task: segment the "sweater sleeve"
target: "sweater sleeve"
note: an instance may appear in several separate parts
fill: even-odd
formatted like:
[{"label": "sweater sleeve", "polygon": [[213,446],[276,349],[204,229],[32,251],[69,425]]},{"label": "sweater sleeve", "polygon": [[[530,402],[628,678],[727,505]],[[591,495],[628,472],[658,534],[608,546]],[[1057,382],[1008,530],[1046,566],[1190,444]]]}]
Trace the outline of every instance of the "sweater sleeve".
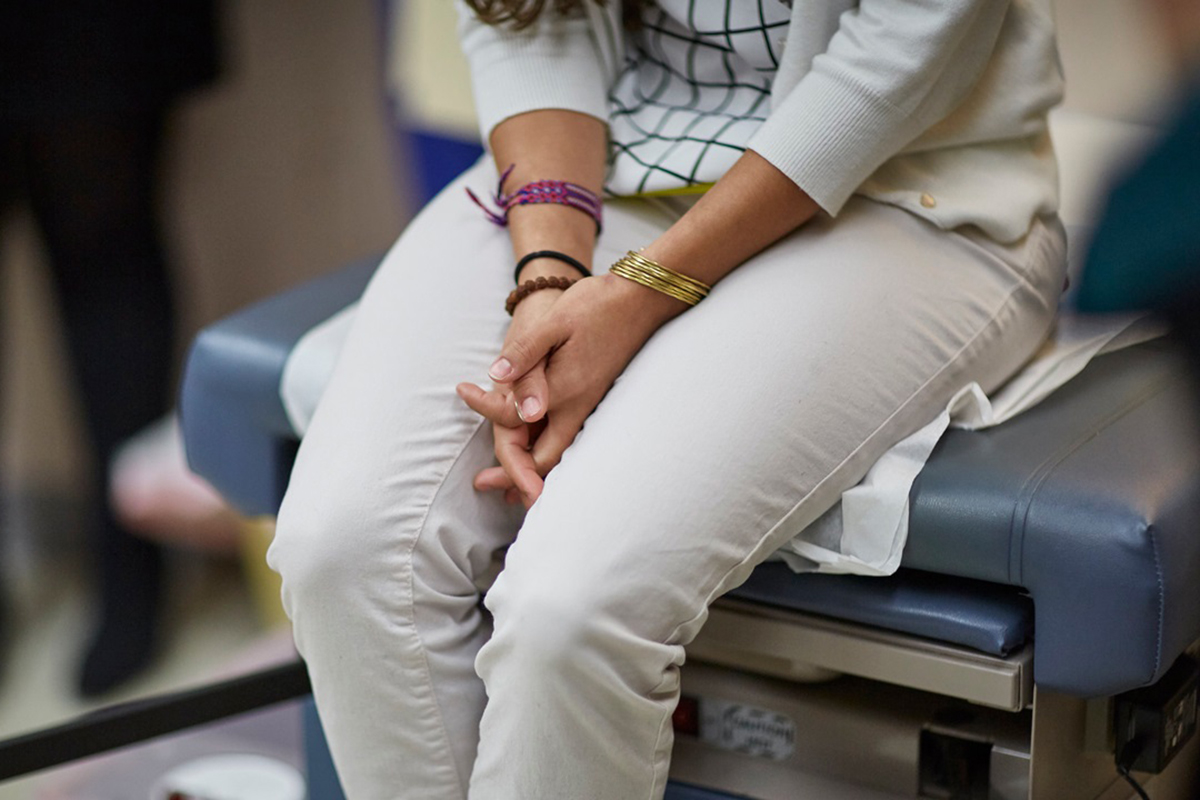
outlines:
[{"label": "sweater sleeve", "polygon": [[[830,214],[836,214],[853,192],[883,163],[955,109],[966,96],[987,67],[1007,12],[1010,0],[862,0],[858,7],[843,14],[826,50],[812,60],[811,68],[783,98],[774,98],[773,112],[749,141],[749,146],[788,176]],[[796,18],[792,24],[793,35],[803,35],[804,19]]]},{"label": "sweater sleeve", "polygon": [[528,28],[517,31],[480,22],[467,5],[459,0],[459,38],[469,65],[482,139],[487,142],[494,127],[506,119],[529,111],[549,109],[571,110],[607,121],[607,75],[588,18],[558,18],[548,13]]}]

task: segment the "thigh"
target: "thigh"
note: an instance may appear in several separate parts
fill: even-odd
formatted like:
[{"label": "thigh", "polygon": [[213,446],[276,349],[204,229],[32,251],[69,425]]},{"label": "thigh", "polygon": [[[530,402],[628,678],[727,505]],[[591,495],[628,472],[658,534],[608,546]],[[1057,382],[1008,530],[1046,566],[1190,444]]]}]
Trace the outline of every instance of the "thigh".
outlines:
[{"label": "thigh", "polygon": [[[454,387],[463,380],[488,385],[487,369],[499,351],[510,320],[503,307],[512,285],[513,256],[507,231],[488,222],[463,191],[466,185],[478,190],[495,184],[496,170],[485,159],[458,179],[415,218],[385,259],[366,290],[332,376],[315,411],[298,455],[285,507],[291,514],[311,512],[313,503],[352,503],[363,520],[386,520],[385,532],[374,543],[358,542],[379,552],[381,558],[396,558],[402,543],[425,539],[433,550],[450,546],[469,556],[473,573],[485,568],[490,549],[508,543],[525,513],[519,506],[505,506],[500,494],[476,494],[462,477],[494,464],[489,427],[457,398]],[[675,217],[668,211],[634,203],[608,220],[605,237],[623,240],[658,235]],[[455,489],[454,497],[441,497],[463,524],[448,526],[453,543],[420,536],[434,501],[447,485]]]},{"label": "thigh", "polygon": [[[490,436],[477,416],[458,399],[453,388],[461,381],[485,382],[487,367],[498,351],[508,323],[503,304],[511,286],[511,250],[506,232],[488,223],[464,195],[463,185],[486,186],[494,182],[494,171],[483,160],[434,199],[408,226],[381,264],[362,297],[332,373],[306,431],[294,466],[284,510],[289,514],[323,513],[329,504],[354,505],[363,524],[360,530],[323,532],[361,548],[396,554],[398,540],[421,529],[429,508],[448,474],[460,459],[459,470],[491,465]],[[466,496],[460,501],[488,517],[510,519],[513,529],[519,522],[497,498]],[[365,542],[382,522],[386,538]]]},{"label": "thigh", "polygon": [[551,583],[548,595],[588,593],[588,600],[637,626],[654,641],[686,643],[699,627],[711,600],[742,582],[756,564],[828,509],[888,447],[934,418],[957,388],[973,380],[990,389],[1015,370],[1045,336],[1062,282],[1062,241],[1057,225],[1040,224],[1018,245],[1000,246],[979,235],[942,231],[898,209],[855,199],[836,221],[820,218],[738,269],[716,286],[708,299],[661,329],[629,365],[546,482],[545,493],[531,509],[493,596],[501,609],[506,584]]}]

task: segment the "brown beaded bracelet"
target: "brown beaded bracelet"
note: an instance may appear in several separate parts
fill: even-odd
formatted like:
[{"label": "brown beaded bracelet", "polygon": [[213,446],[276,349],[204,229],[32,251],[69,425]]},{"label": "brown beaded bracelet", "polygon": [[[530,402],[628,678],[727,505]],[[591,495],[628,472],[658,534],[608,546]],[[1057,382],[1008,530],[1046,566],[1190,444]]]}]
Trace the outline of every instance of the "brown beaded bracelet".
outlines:
[{"label": "brown beaded bracelet", "polygon": [[546,277],[540,276],[535,279],[526,281],[513,290],[508,296],[506,304],[506,310],[509,315],[513,315],[515,308],[521,301],[534,292],[545,289],[558,289],[565,290],[580,280],[557,276]]}]

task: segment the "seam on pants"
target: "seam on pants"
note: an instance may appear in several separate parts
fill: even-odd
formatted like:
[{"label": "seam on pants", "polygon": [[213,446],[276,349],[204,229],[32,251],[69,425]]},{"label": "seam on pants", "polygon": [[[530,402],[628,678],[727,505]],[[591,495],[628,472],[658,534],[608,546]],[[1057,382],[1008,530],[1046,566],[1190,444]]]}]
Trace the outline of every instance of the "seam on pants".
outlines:
[{"label": "seam on pants", "polygon": [[[943,376],[987,332],[995,326],[997,320],[1006,308],[1010,307],[1019,291],[1030,290],[1037,296],[1041,295],[1024,271],[1012,269],[1017,281],[985,322],[950,358],[903,401],[816,485],[790,508],[759,540],[746,556],[721,575],[704,600],[703,609],[695,616],[677,625],[660,645],[669,646],[676,639],[680,630],[708,612],[717,592],[727,581],[731,574],[744,566],[758,555],[766,541],[770,539],[793,511],[808,501],[816,494],[884,428],[930,385]],[[664,711],[655,748],[655,755],[671,715]],[[654,785],[658,783],[656,774],[648,798],[653,799]],[[988,254],[994,258],[999,258],[993,254]]]},{"label": "seam on pants", "polygon": [[[487,422],[483,418],[466,439],[439,482],[434,492],[426,504],[411,544],[406,552],[408,580],[408,606],[410,610],[413,630],[418,646],[420,666],[424,673],[424,678],[428,685],[444,740],[450,743],[450,735],[443,710],[434,686],[432,672],[416,621],[414,552],[425,532],[430,511],[440,495],[450,475]],[[452,751],[447,751],[461,796],[466,797],[469,789],[462,785],[462,781],[454,762]]]}]

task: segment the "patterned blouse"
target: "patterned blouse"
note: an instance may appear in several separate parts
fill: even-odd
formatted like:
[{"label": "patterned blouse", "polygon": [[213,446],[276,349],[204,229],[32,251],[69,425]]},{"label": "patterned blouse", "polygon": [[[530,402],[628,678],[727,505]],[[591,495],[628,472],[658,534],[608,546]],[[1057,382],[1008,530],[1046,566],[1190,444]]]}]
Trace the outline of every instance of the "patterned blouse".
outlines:
[{"label": "patterned blouse", "polygon": [[747,141],[769,113],[771,87],[789,23],[790,9],[780,0],[658,0],[643,12],[643,29],[629,35],[627,61],[609,97],[611,142],[610,169],[606,188],[614,195],[700,192],[727,171],[746,148]]}]

